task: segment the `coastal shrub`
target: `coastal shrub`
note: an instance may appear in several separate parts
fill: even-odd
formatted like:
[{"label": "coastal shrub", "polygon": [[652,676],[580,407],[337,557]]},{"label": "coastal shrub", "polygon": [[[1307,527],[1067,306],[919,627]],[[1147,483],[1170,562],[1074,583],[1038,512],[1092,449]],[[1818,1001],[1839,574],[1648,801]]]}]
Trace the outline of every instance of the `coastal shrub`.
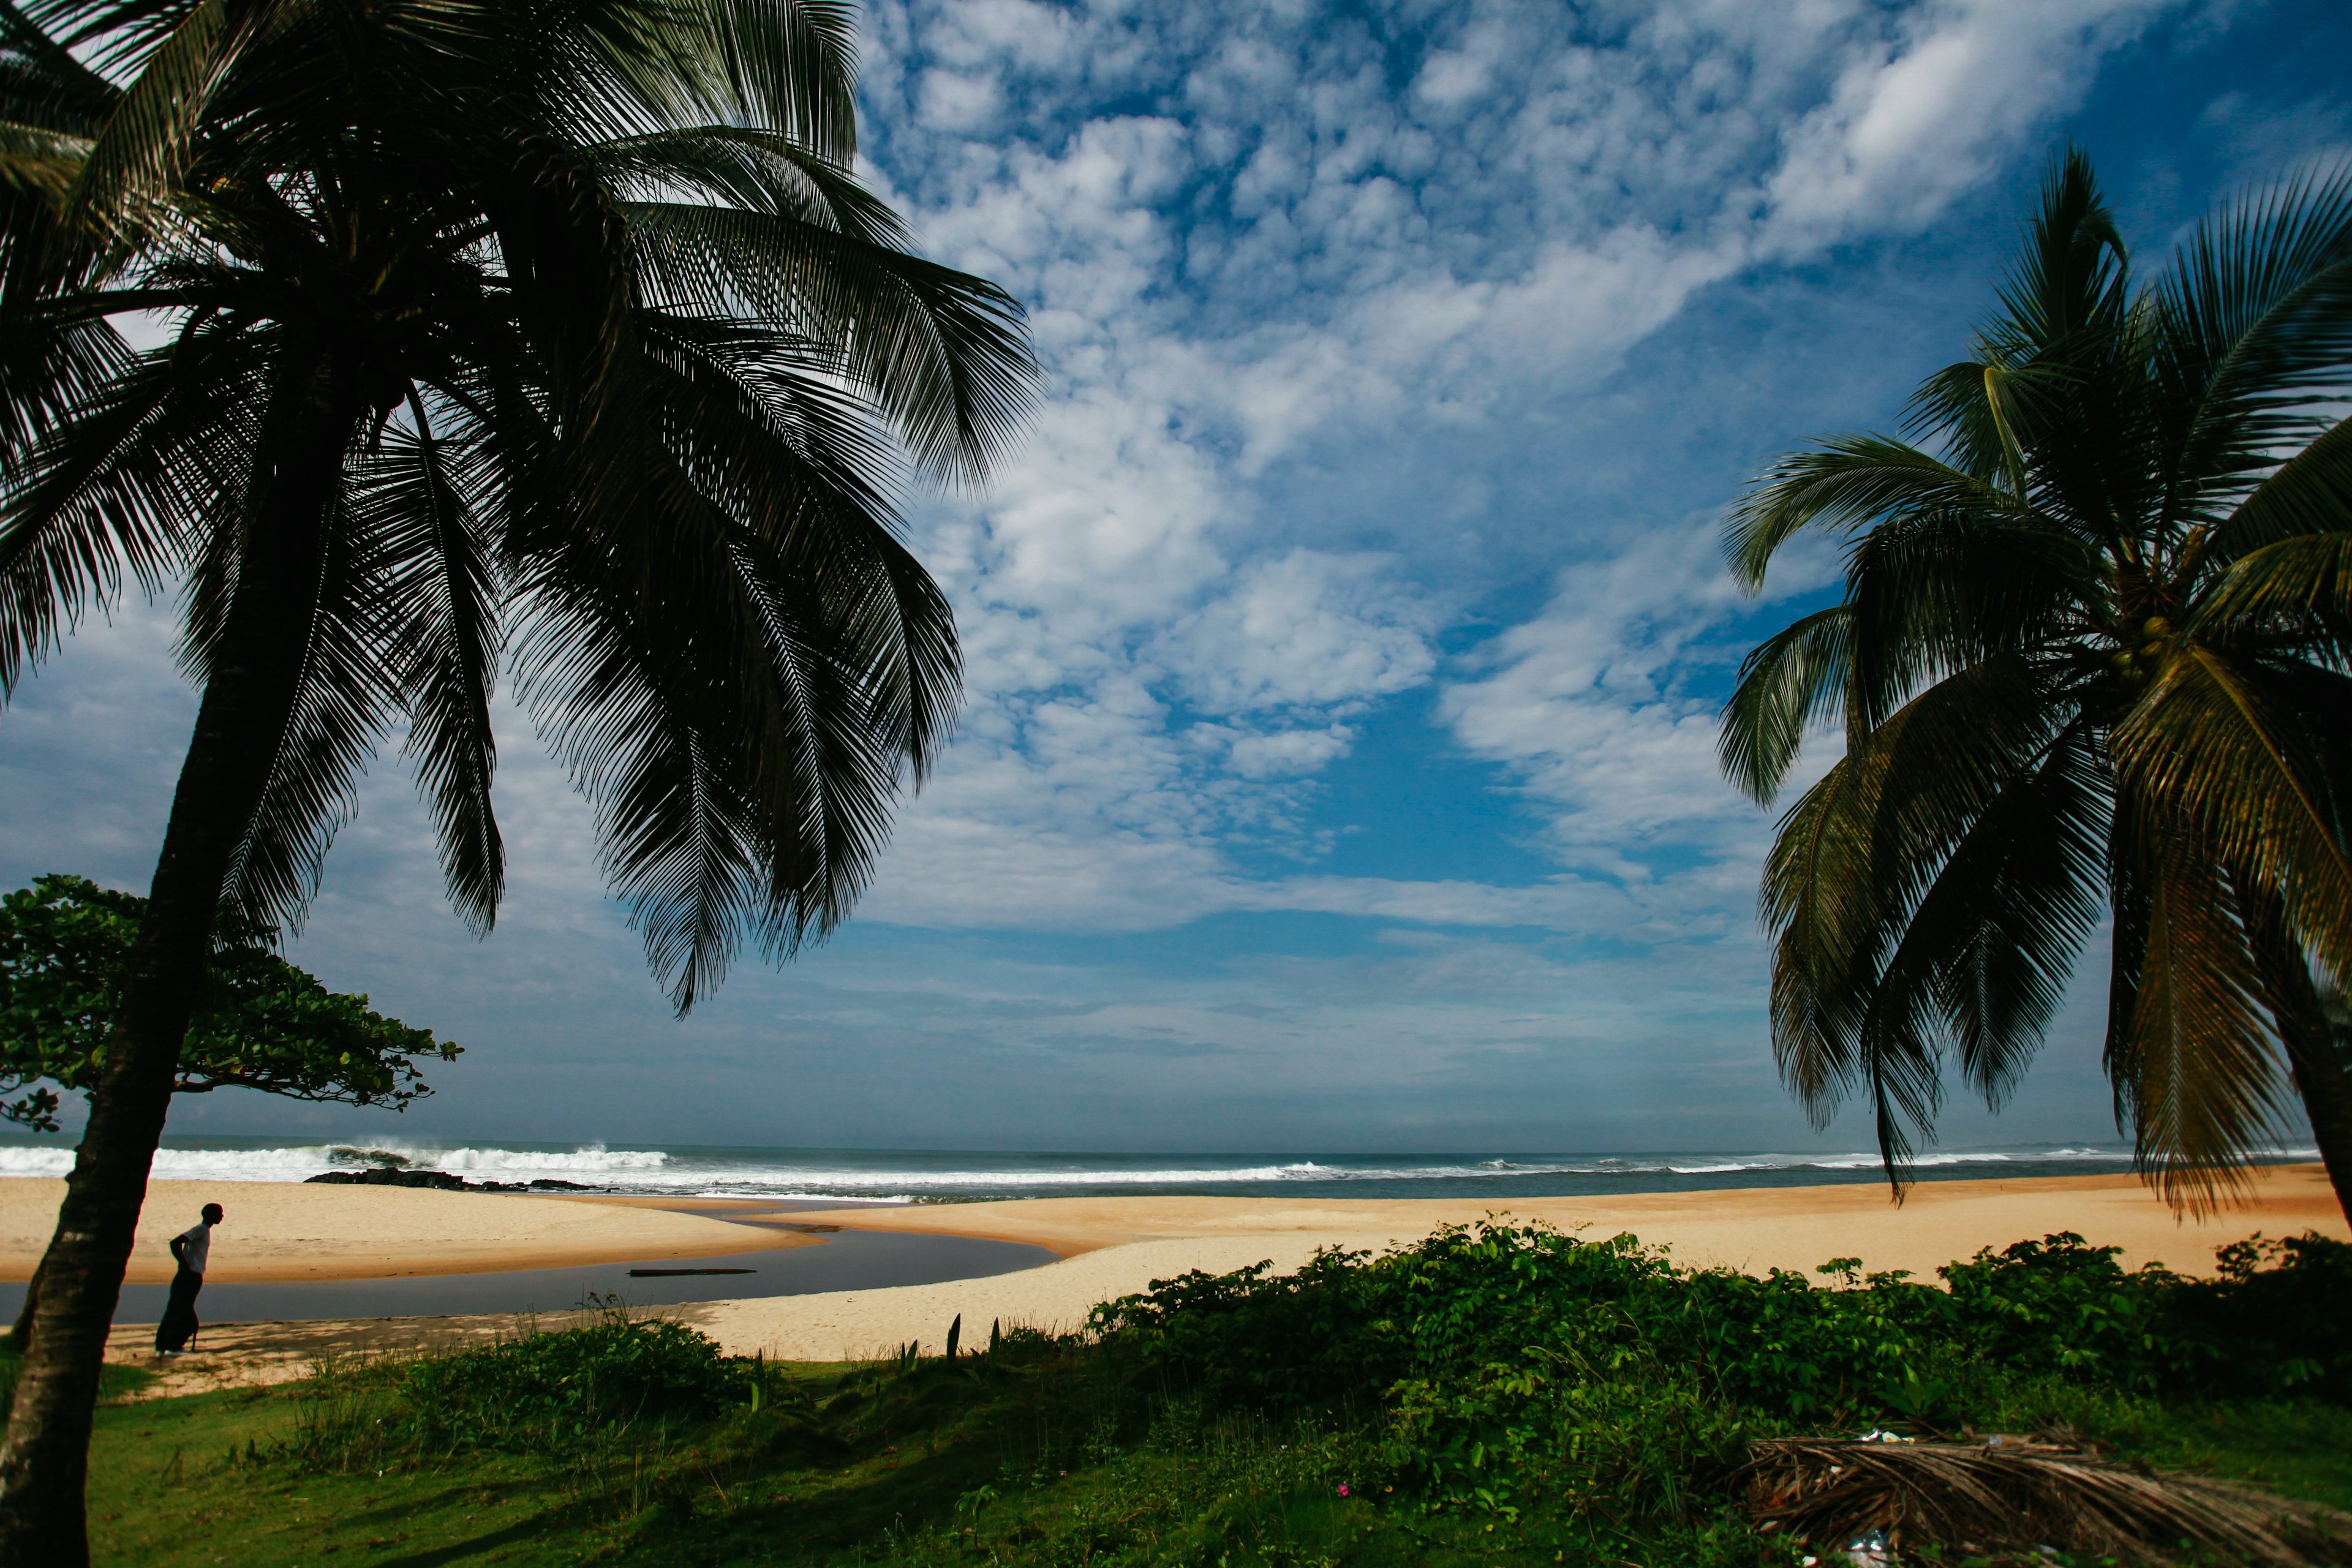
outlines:
[{"label": "coastal shrub", "polygon": [[2124,1270],[2116,1253],[2065,1232],[1944,1267],[1941,1287],[1833,1259],[1815,1281],[1782,1269],[1759,1278],[1723,1269],[1686,1270],[1627,1237],[1590,1243],[1543,1226],[1451,1227],[1390,1256],[1327,1251],[1294,1276],[1270,1279],[1264,1265],[1220,1276],[1193,1273],[1097,1309],[1092,1323],[1105,1348],[1166,1391],[1184,1391],[1213,1409],[1245,1408],[1360,1422],[1381,1432],[1384,1466],[1431,1507],[1516,1521],[1531,1500],[1616,1537],[1699,1520],[1752,1436],[1889,1425],[1926,1433],[2015,1417],[2038,1404],[2041,1421],[2151,1394],[2237,1399],[2352,1395],[2339,1313],[2352,1295],[2352,1247],[2315,1237],[2225,1249],[2217,1279],[2193,1280],[2157,1266]]},{"label": "coastal shrub", "polygon": [[1820,1283],[1782,1269],[1759,1278],[1724,1269],[1685,1270],[1628,1237],[1591,1243],[1540,1226],[1493,1224],[1447,1229],[1381,1258],[1329,1250],[1293,1276],[1269,1279],[1264,1265],[1221,1276],[1192,1273],[1097,1309],[1092,1326],[1108,1346],[1217,1402],[1296,1409],[1378,1402],[1400,1380],[1459,1380],[1487,1365],[1558,1355],[1589,1366],[1641,1357],[1691,1369],[1710,1394],[1788,1420],[1904,1413],[1924,1398],[1929,1375],[1960,1375],[1969,1365],[2056,1375],[2105,1386],[2249,1398],[2294,1393],[2352,1399],[2352,1356],[2340,1331],[2341,1303],[2352,1298],[2352,1246],[2317,1237],[2242,1243],[2221,1251],[2218,1278],[2194,1280],[2155,1265],[2125,1271],[2110,1249],[2064,1232],[1943,1267],[1941,1288],[1891,1272],[1864,1276],[1852,1259],[1824,1264]]},{"label": "coastal shrub", "polygon": [[408,1409],[404,1423],[420,1437],[436,1444],[486,1447],[651,1419],[693,1422],[748,1398],[750,1369],[725,1357],[711,1339],[688,1326],[667,1320],[633,1320],[616,1311],[588,1326],[527,1337],[409,1366],[400,1389]]},{"label": "coastal shrub", "polygon": [[2182,1348],[2182,1361],[2195,1367],[2200,1384],[2234,1396],[2305,1395],[2352,1405],[2352,1343],[2343,1331],[2347,1306],[2352,1303],[2352,1245],[2310,1234],[2273,1240],[2258,1237],[2220,1249],[2218,1279],[2180,1282],[2172,1294],[2165,1333]]}]

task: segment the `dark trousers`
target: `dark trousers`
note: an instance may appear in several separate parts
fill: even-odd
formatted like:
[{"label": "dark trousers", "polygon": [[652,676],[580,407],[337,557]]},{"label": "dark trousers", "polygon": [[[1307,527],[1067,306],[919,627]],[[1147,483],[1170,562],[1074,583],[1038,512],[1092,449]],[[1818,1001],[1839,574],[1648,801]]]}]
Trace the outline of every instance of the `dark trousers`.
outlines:
[{"label": "dark trousers", "polygon": [[168,1302],[157,1332],[156,1349],[160,1352],[183,1350],[198,1331],[199,1324],[194,1310],[194,1303],[204,1283],[204,1276],[183,1268],[175,1276],[171,1286]]}]

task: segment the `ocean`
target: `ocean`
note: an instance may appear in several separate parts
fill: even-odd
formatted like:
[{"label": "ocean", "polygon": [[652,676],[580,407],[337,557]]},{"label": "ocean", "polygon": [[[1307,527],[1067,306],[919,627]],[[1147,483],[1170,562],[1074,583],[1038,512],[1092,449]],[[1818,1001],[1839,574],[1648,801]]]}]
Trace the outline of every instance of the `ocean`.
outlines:
[{"label": "ocean", "polygon": [[[284,1138],[171,1138],[151,1171],[160,1180],[296,1183],[327,1171],[392,1165],[441,1170],[480,1181],[561,1180],[614,1193],[655,1195],[710,1195],[904,1204],[1025,1197],[1170,1194],[1349,1198],[1513,1198],[1883,1182],[1874,1152],[1411,1153],[1130,1154],[782,1149],[644,1143],[445,1142],[389,1138],[362,1142],[302,1142]],[[2119,1146],[2035,1145],[1935,1151],[1916,1163],[1920,1180],[2120,1173],[2131,1169],[2130,1152]],[[0,1175],[63,1175],[71,1161],[64,1140],[0,1142]],[[2275,1150],[2278,1160],[2315,1159],[2315,1150]]]}]

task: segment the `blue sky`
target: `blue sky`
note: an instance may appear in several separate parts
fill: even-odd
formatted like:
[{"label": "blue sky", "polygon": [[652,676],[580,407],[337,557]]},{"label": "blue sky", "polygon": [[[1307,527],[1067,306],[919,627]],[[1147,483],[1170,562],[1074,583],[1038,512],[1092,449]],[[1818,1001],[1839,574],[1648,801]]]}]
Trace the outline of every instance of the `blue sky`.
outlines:
[{"label": "blue sky", "polygon": [[[175,1131],[1097,1150],[1855,1149],[1857,1118],[1814,1136],[1773,1080],[1752,889],[1770,819],[1718,781],[1711,716],[1746,646],[1824,592],[1832,558],[1798,557],[1755,604],[1732,593],[1715,550],[1716,518],[1760,460],[1817,435],[1889,424],[1919,377],[1959,354],[2048,159],[2071,138],[2090,149],[2144,263],[2222,194],[2352,147],[2352,20],[2339,5],[2009,0],[1912,5],[1846,0],[1357,5],[925,0],[866,12],[865,157],[937,257],[998,279],[1027,302],[1050,379],[1030,441],[983,497],[913,499],[914,540],[956,597],[970,666],[967,716],[938,779],[908,805],[856,921],[781,972],[743,962],[713,1004],[673,1022],[597,877],[587,813],[509,710],[499,786],[514,889],[496,934],[475,943],[450,914],[396,741],[373,771],[295,956],[327,980],[469,1047],[406,1125],[225,1094],[181,1105]],[[142,889],[194,703],[170,664],[166,606],[88,626],[0,719],[0,876],[69,868]],[[2113,1139],[2090,1010],[2078,1005],[2000,1121],[1954,1107],[1952,1142]]]}]

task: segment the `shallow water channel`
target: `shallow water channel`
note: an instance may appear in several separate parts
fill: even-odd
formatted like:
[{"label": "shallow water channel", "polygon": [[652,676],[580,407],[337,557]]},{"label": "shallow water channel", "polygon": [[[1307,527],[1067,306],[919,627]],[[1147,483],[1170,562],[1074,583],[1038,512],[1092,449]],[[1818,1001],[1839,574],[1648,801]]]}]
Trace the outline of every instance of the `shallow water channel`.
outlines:
[{"label": "shallow water channel", "polygon": [[[238,1283],[227,1279],[205,1285],[195,1307],[204,1322],[515,1312],[568,1312],[592,1295],[615,1297],[633,1307],[921,1285],[1013,1272],[1055,1261],[1055,1254],[1041,1247],[961,1237],[845,1229],[824,1236],[822,1243],[693,1258],[665,1258],[556,1268],[333,1281]],[[162,1283],[124,1285],[114,1321],[152,1323],[161,1318],[169,1288]],[[24,1283],[0,1283],[0,1325],[13,1320],[24,1299]],[[630,1276],[632,1269],[746,1269],[743,1273]],[[233,1239],[225,1229],[215,1247],[217,1260],[233,1268]]]}]

